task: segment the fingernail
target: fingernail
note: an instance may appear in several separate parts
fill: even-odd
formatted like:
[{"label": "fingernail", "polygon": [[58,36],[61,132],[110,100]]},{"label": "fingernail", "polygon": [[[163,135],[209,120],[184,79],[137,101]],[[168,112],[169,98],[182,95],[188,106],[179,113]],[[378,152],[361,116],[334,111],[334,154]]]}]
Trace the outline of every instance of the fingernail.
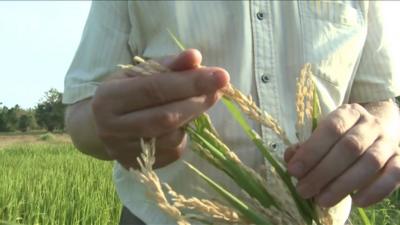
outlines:
[{"label": "fingernail", "polygon": [[318,197],[317,201],[320,206],[325,207],[330,207],[332,203],[333,197],[332,193],[328,192],[324,192],[321,196]]},{"label": "fingernail", "polygon": [[299,176],[303,175],[304,171],[304,164],[300,162],[296,162],[292,163],[289,163],[288,168],[289,173],[293,176],[297,177],[301,177]]},{"label": "fingernail", "polygon": [[306,183],[305,184],[301,184],[296,188],[298,193],[300,194],[300,196],[306,199],[311,198],[314,194],[314,193],[310,185]]}]

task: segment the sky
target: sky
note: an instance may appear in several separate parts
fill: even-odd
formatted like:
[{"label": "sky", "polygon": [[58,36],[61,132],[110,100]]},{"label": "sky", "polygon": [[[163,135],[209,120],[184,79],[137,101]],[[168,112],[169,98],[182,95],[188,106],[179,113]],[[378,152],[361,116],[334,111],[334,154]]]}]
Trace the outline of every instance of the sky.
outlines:
[{"label": "sky", "polygon": [[[52,88],[63,91],[64,78],[79,43],[81,34],[91,5],[91,1],[0,1],[0,103],[9,107],[19,104],[23,108],[34,107],[43,97],[45,92]],[[398,25],[400,18],[400,1],[386,1],[386,15],[392,19],[388,20],[390,30],[396,34],[396,50],[400,48],[400,29]],[[400,50],[397,56],[400,66]]]},{"label": "sky", "polygon": [[90,7],[91,1],[29,1],[25,2],[21,1],[0,1],[0,102],[9,107],[19,104],[21,107],[26,108],[34,107],[43,97],[45,92],[52,88],[63,91],[63,87],[64,77],[73,58],[75,52],[79,44],[80,39]]}]

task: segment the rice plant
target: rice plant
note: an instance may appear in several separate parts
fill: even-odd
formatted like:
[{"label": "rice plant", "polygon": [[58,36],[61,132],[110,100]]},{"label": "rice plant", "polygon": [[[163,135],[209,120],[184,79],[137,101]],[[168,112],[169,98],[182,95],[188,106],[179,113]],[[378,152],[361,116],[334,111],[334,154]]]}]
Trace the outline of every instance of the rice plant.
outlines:
[{"label": "rice plant", "polygon": [[22,143],[11,145],[0,149],[0,224],[51,225],[58,225],[62,224],[69,225],[118,225],[122,206],[115,191],[112,179],[112,163],[97,160],[82,154],[70,143],[66,144],[62,143],[31,144]]},{"label": "rice plant", "polygon": [[[130,170],[137,175],[142,182],[147,184],[148,188],[154,191],[152,196],[163,195],[162,200],[155,198],[163,209],[173,217],[177,219],[178,224],[190,224],[190,220],[202,222],[208,224],[248,224],[301,225],[306,224],[329,225],[333,223],[329,209],[319,207],[310,200],[303,199],[297,194],[293,180],[287,172],[281,161],[272,154],[257,132],[253,130],[246,120],[245,116],[261,125],[270,129],[288,146],[292,144],[287,137],[285,132],[274,118],[267,113],[259,109],[251,97],[243,94],[231,84],[222,91],[223,97],[222,101],[230,112],[232,116],[241,126],[244,132],[271,165],[272,178],[274,185],[266,185],[267,181],[252,169],[243,164],[233,151],[220,140],[217,132],[207,114],[203,114],[186,126],[185,130],[191,139],[191,149],[228,176],[249,196],[245,199],[239,199],[192,165],[186,162],[187,166],[220,194],[228,204],[214,201],[192,197],[188,198],[175,192],[168,184],[161,184],[155,173],[152,171],[155,149],[154,138],[151,145],[143,143],[143,153],[139,160],[142,172]],[[299,142],[305,141],[317,126],[321,111],[319,104],[318,92],[314,84],[311,64],[305,64],[301,70],[297,81],[296,102],[297,120],[295,125],[297,138]],[[120,65],[121,67],[130,69],[144,76],[170,71],[169,69],[152,60],[145,60],[137,56],[133,58],[137,65]],[[361,208],[357,208],[358,216],[358,222],[364,225],[373,224],[365,211]],[[186,49],[168,29],[170,35],[181,50]],[[172,203],[165,199],[164,190],[166,190],[172,198]],[[193,210],[187,214],[187,209]],[[185,213],[180,209],[186,209]],[[206,201],[208,206],[204,207]]]},{"label": "rice plant", "polygon": [[[220,140],[219,136],[207,114],[202,115],[188,125],[185,129],[191,139],[191,149],[227,175],[248,195],[248,200],[239,199],[231,194],[223,187],[219,185],[193,166],[187,163],[190,168],[221,195],[229,204],[222,207],[238,215],[240,224],[310,224],[331,224],[331,219],[326,210],[316,207],[311,201],[302,199],[297,193],[294,185],[284,166],[270,153],[268,148],[257,133],[248,125],[244,115],[275,132],[287,145],[291,144],[284,131],[279,125],[276,120],[267,113],[260,110],[251,98],[246,96],[231,84],[223,90],[223,101],[233,116],[239,123],[247,135],[273,167],[275,186],[267,186],[265,179],[241,162],[234,152]],[[194,211],[188,216],[183,215],[177,206],[186,207],[183,202],[178,202],[169,203],[164,196],[162,186],[155,173],[151,171],[155,149],[150,150],[155,144],[143,144],[144,152],[140,158],[141,172],[131,171],[138,175],[142,182],[146,184],[161,207],[173,217],[177,219],[179,224],[188,224],[190,219],[205,221],[209,223],[233,223],[231,220],[222,221],[216,219],[214,215],[192,207]],[[296,126],[299,136],[299,140],[306,138],[315,127],[319,114],[318,98],[312,80],[311,67],[308,63],[301,71],[298,81],[297,103],[298,119]],[[124,68],[128,68],[144,76],[169,71],[169,69],[151,60],[146,61],[138,57],[133,58],[138,65],[125,65]],[[173,193],[172,189],[168,186],[169,192]],[[224,205],[218,201],[217,205]],[[198,199],[199,202],[207,200]],[[309,129],[306,133],[303,131]]]}]

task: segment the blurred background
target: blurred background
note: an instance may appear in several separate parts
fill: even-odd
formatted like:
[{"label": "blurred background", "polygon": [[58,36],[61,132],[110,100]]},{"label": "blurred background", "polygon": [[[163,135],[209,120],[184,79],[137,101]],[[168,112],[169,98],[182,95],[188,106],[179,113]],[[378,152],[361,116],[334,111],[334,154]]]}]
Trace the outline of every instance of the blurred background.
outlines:
[{"label": "blurred background", "polygon": [[[0,1],[0,205],[0,225],[5,224],[118,224],[121,208],[121,204],[116,195],[112,180],[112,163],[95,160],[80,153],[74,148],[68,136],[64,132],[64,107],[61,103],[64,78],[79,43],[81,34],[91,5],[91,1]],[[383,225],[400,225],[400,194],[397,192],[381,203],[366,210],[372,224]],[[394,1],[386,5],[387,27],[394,37],[400,37],[400,29],[398,25],[400,18],[400,2]],[[350,220],[352,224],[363,224],[358,213],[355,209]],[[393,42],[399,50],[400,38]],[[400,64],[399,51],[396,57]]]},{"label": "blurred background", "polygon": [[69,137],[64,132],[64,107],[61,103],[64,78],[78,45],[91,5],[91,1],[0,1],[0,144],[0,224],[19,224],[34,225],[57,224],[63,225],[76,224],[118,224],[121,208],[121,203],[116,195],[112,179],[112,162],[99,161],[83,155],[74,148]]},{"label": "blurred background", "polygon": [[11,107],[17,104],[24,108],[32,107],[38,102],[45,92],[52,88],[63,91],[63,78],[78,46],[83,28],[91,5],[91,1],[30,1],[26,2],[22,1],[0,1],[0,29],[1,33],[0,40],[0,62],[1,66],[0,79],[0,100],[6,107]]}]

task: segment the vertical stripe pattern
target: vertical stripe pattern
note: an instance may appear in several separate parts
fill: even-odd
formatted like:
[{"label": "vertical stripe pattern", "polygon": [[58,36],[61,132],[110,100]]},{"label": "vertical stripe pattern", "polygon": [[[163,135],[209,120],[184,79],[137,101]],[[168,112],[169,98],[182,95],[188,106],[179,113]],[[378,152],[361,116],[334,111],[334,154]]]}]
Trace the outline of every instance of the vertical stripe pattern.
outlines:
[{"label": "vertical stripe pattern", "polygon": [[[294,102],[296,77],[304,63],[312,63],[323,112],[327,114],[347,101],[360,102],[375,101],[400,95],[399,62],[393,61],[393,54],[400,51],[392,47],[391,38],[386,32],[392,28],[384,26],[385,14],[381,7],[382,1],[319,1],[131,1],[94,1],[80,44],[65,80],[64,103],[71,104],[92,96],[100,82],[115,69],[118,64],[130,63],[133,55],[139,54],[145,57],[158,57],[179,53],[178,49],[166,31],[166,27],[174,32],[186,47],[201,49],[205,65],[224,67],[231,74],[231,82],[246,94],[253,94],[262,109],[276,117],[285,129],[290,138],[295,139],[294,122],[296,117]],[[118,193],[125,206],[147,224],[170,224],[174,222],[158,209],[156,203],[147,198],[145,187],[120,166],[116,163],[114,175]],[[230,117],[222,105],[218,104],[209,111],[220,135],[245,163],[257,169],[265,164],[254,146],[250,144],[238,125]],[[179,161],[156,171],[162,180],[169,183],[179,192],[185,195],[196,193],[210,197],[211,190],[192,174]],[[195,156],[189,151],[185,151],[183,159],[192,163],[225,186],[234,187],[232,181]],[[270,141],[278,156],[282,155],[285,147],[270,131],[262,130],[264,139]],[[342,210],[338,210],[339,225],[350,205],[343,204]],[[240,195],[240,189],[231,188],[235,194]]]}]

